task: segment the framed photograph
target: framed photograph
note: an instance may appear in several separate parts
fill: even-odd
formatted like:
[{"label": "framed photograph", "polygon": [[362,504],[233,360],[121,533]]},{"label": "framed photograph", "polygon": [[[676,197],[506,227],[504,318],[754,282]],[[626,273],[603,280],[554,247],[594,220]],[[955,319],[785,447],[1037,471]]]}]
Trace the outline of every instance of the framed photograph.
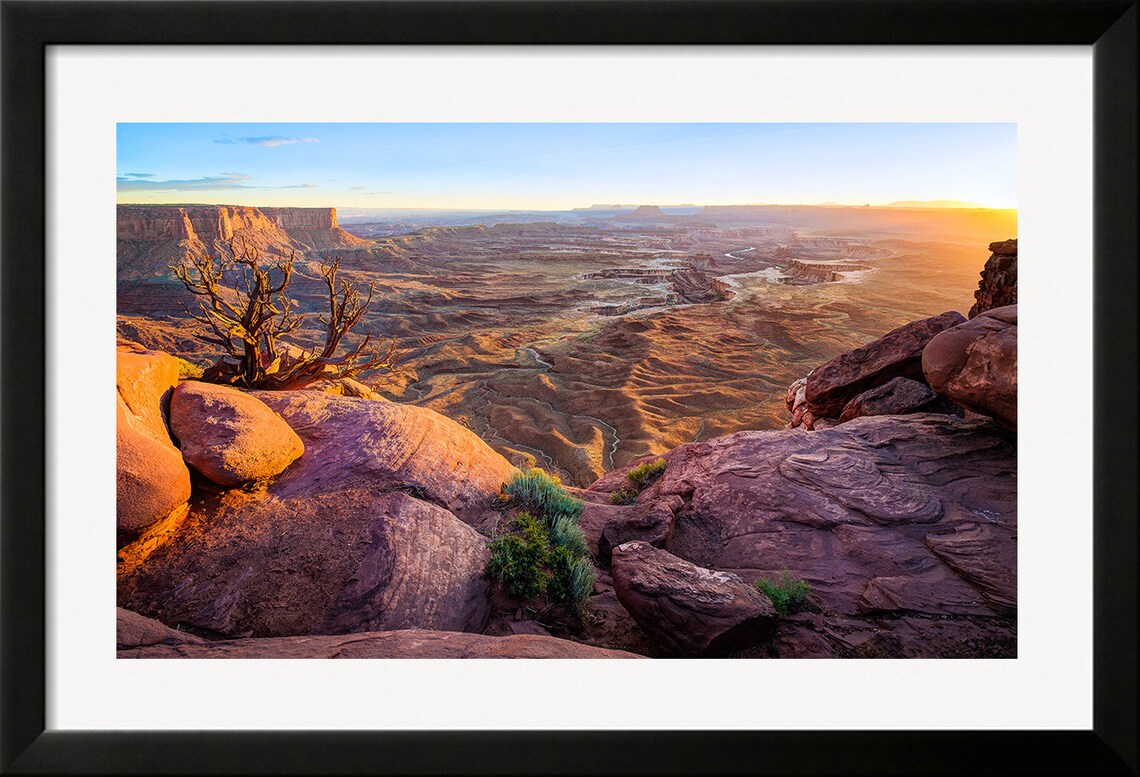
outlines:
[{"label": "framed photograph", "polygon": [[1136,6],[1131,2],[759,2],[3,3],[3,580],[0,768],[13,773],[839,772],[1136,772],[1136,267]]}]

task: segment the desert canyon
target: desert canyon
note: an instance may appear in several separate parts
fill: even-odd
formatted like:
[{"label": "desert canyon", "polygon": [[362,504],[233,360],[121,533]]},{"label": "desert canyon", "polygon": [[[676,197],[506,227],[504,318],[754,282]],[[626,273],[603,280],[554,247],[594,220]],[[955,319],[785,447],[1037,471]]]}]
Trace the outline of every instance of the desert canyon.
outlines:
[{"label": "desert canyon", "polygon": [[[123,658],[337,657],[616,658],[661,657],[1016,657],[1017,649],[1017,213],[965,208],[769,206],[698,207],[614,206],[448,218],[426,212],[340,222],[334,209],[196,205],[119,205],[117,261],[118,655]],[[305,320],[289,337],[298,350],[320,345],[326,293],[319,265],[339,256],[341,276],[375,294],[354,335],[392,343],[401,355],[396,369],[284,391],[244,390],[199,379],[221,352],[194,336],[194,299],[170,268],[192,252],[220,252],[236,236],[269,260],[295,256],[290,292]],[[508,482],[538,468],[574,502],[593,583],[577,612],[509,594],[487,574],[492,544],[510,510]],[[800,607],[785,612],[754,583],[791,574],[808,586]]]}]

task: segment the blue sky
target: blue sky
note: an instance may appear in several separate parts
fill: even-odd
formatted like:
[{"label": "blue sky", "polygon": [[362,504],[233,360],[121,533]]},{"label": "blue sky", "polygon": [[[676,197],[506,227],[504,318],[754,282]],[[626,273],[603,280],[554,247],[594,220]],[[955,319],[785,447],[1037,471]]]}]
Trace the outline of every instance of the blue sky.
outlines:
[{"label": "blue sky", "polygon": [[961,200],[989,207],[1016,207],[1016,125],[972,123],[816,124],[678,123],[232,124],[180,123],[118,124],[117,167],[119,203],[198,203],[382,208],[563,209],[600,203],[721,205],[760,203],[877,205],[900,200]]}]

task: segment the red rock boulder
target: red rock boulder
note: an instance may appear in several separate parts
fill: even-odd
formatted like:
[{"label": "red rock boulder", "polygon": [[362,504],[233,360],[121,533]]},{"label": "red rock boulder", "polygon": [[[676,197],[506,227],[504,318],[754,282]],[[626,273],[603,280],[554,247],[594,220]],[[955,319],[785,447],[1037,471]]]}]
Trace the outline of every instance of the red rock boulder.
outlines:
[{"label": "red rock boulder", "polygon": [[866,345],[840,355],[816,368],[808,375],[805,388],[805,413],[815,418],[837,418],[850,400],[867,390],[883,384],[897,376],[922,380],[922,351],[935,335],[967,320],[960,314],[952,311],[940,315],[906,324]]},{"label": "red rock boulder", "polygon": [[988,310],[968,322],[946,331],[933,338],[923,352],[922,363],[926,379],[934,390],[966,408],[995,418],[1010,428],[1017,427],[1017,305]]},{"label": "red rock boulder", "polygon": [[737,648],[756,645],[772,633],[776,623],[776,614],[769,600],[753,586],[742,581],[737,575],[702,568],[644,542],[636,541],[617,546],[612,552],[611,574],[618,599],[642,628],[683,656],[724,655]]},{"label": "red rock boulder", "polygon": [[[654,500],[674,495],[683,499],[666,550],[702,568],[735,573],[748,584],[762,577],[777,580],[785,570],[811,585],[811,601],[819,608],[781,619],[774,642],[781,656],[982,657],[1016,656],[1017,623],[1017,456],[1010,436],[987,421],[965,421],[949,415],[920,414],[858,418],[824,431],[747,431],[680,446],[664,454],[668,469],[640,498]],[[618,469],[602,478],[589,489],[598,495],[623,486],[626,469]]]},{"label": "red rock boulder", "polygon": [[191,467],[215,483],[229,487],[276,476],[304,453],[304,444],[285,421],[256,397],[232,387],[196,381],[187,381],[178,385],[171,399],[170,415],[172,430],[179,441],[183,457]]},{"label": "red rock boulder", "polygon": [[332,480],[303,495],[276,496],[271,488],[265,492],[228,491],[192,506],[191,512],[174,535],[132,568],[123,568],[118,585],[119,605],[172,626],[184,626],[225,637],[270,636],[423,628],[453,631],[480,631],[489,616],[489,583],[481,578],[488,556],[485,539],[445,509],[400,492],[380,493],[363,488],[349,488]]},{"label": "red rock boulder", "polygon": [[179,363],[171,356],[130,345],[118,348],[116,363],[117,406],[116,413],[117,471],[117,526],[120,533],[136,533],[155,523],[185,503],[191,494],[189,473],[167,430],[165,412],[171,392],[178,381]]},{"label": "red rock boulder", "polygon": [[899,377],[895,378],[880,386],[871,389],[851,399],[844,408],[838,419],[841,423],[858,417],[878,415],[899,415],[916,412],[935,400],[938,396],[927,386],[914,380]]},{"label": "red rock boulder", "polygon": [[274,493],[281,495],[309,493],[327,483],[360,484],[373,491],[402,489],[443,506],[473,526],[492,525],[498,514],[489,508],[502,486],[517,470],[472,431],[429,409],[384,400],[341,397],[322,391],[253,392],[303,438],[306,454],[275,482]]}]

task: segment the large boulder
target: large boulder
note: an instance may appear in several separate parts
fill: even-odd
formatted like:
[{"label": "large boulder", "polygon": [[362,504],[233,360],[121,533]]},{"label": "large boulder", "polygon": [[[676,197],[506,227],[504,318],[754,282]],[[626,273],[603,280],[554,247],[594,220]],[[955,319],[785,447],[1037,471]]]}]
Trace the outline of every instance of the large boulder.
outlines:
[{"label": "large boulder", "polygon": [[968,322],[939,334],[924,349],[922,363],[926,379],[934,390],[966,408],[995,418],[1014,429],[1017,423],[1017,305],[985,311]]},{"label": "large boulder", "polygon": [[[776,639],[782,655],[919,657],[1016,655],[1017,549],[1017,469],[1015,445],[1009,434],[991,422],[922,413],[858,418],[825,431],[745,431],[673,449],[663,455],[668,464],[660,479],[640,495],[642,500],[654,500],[676,495],[684,500],[666,550],[707,570],[736,573],[745,582],[779,578],[784,569],[811,585],[811,600],[819,609],[781,620]],[[624,486],[625,469],[609,473],[590,488],[599,496]]]},{"label": "large boulder", "polygon": [[170,405],[171,429],[179,441],[183,457],[190,466],[213,482],[228,487],[276,476],[304,453],[304,444],[288,424],[256,397],[232,387],[196,381],[180,383],[174,390]]},{"label": "large boulder", "polygon": [[982,271],[978,289],[975,292],[975,303],[967,315],[970,320],[982,313],[995,308],[1017,304],[1017,238],[1005,241],[990,243],[989,248],[992,253]]},{"label": "large boulder", "polygon": [[806,379],[804,409],[814,418],[837,418],[851,399],[869,389],[883,384],[897,376],[919,380],[923,379],[921,360],[923,349],[935,335],[967,320],[959,313],[951,311],[937,316],[905,324],[871,343],[840,355],[812,370]]},{"label": "large boulder", "polygon": [[937,395],[925,384],[906,378],[898,377],[858,395],[847,403],[838,419],[842,423],[858,417],[878,415],[899,415],[916,412],[938,399]]},{"label": "large boulder", "polygon": [[315,658],[334,659],[401,658],[471,658],[484,659],[537,658],[574,659],[589,658],[612,659],[634,659],[642,657],[628,652],[593,647],[550,636],[534,635],[488,636],[477,634],[429,630],[401,630],[355,634],[348,636],[326,635],[202,642],[165,643],[128,647],[120,646],[118,658]]},{"label": "large boulder", "polygon": [[489,616],[489,583],[481,578],[488,556],[485,539],[447,510],[398,491],[386,493],[343,486],[332,480],[302,496],[234,490],[215,495],[193,508],[176,533],[137,564],[123,569],[119,578],[118,605],[174,626],[185,626],[226,637],[269,636],[423,628],[457,631],[480,631]]},{"label": "large boulder", "polygon": [[682,655],[724,655],[735,649],[752,646],[766,639],[775,628],[776,614],[769,600],[754,587],[744,582],[735,574],[702,568],[644,542],[636,541],[616,546],[612,552],[611,573],[617,598],[643,628]]},{"label": "large boulder", "polygon": [[117,348],[116,371],[117,528],[122,535],[137,533],[168,515],[188,500],[191,488],[189,473],[178,450],[172,443],[166,425],[165,414],[171,392],[178,381],[179,363],[167,354],[145,350],[138,346],[126,345]]},{"label": "large boulder", "polygon": [[274,493],[283,496],[308,493],[330,483],[364,483],[369,490],[403,489],[443,506],[470,524],[483,527],[493,524],[497,514],[489,508],[502,486],[517,470],[472,431],[429,409],[384,400],[343,397],[319,391],[254,392],[257,397],[282,417],[301,436],[307,453],[274,483]]}]

